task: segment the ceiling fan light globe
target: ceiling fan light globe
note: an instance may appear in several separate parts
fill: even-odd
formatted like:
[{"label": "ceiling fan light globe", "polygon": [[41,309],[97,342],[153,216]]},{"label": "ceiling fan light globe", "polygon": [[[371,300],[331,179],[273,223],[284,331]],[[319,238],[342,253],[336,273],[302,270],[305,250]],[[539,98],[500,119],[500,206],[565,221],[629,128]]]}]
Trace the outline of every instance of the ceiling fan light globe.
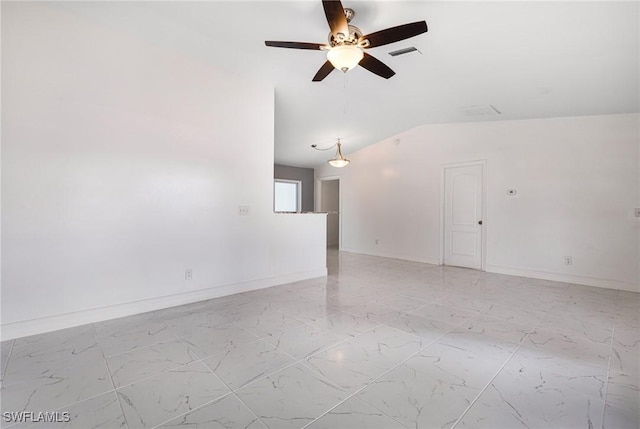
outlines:
[{"label": "ceiling fan light globe", "polygon": [[363,50],[354,45],[337,45],[327,52],[327,58],[335,68],[344,72],[348,71],[357,66],[364,56]]}]

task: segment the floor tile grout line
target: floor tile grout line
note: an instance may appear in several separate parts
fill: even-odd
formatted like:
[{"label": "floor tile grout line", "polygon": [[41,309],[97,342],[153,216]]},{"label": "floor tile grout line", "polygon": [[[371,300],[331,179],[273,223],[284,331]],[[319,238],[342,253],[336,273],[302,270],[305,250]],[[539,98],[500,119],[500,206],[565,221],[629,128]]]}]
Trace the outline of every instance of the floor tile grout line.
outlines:
[{"label": "floor tile grout line", "polygon": [[[53,410],[54,411],[60,411],[66,408],[69,408],[78,405],[87,401],[92,400],[109,393],[116,393],[116,390],[112,390],[110,389],[99,393],[83,399],[79,401],[71,402],[73,403],[68,403]],[[16,424],[18,423],[13,423],[12,426]]]},{"label": "floor tile grout line", "polygon": [[[200,409],[212,403],[232,394],[233,394],[233,390],[216,374],[204,360],[212,356],[204,358],[194,361],[182,366],[185,366],[195,362],[199,362],[203,364],[212,375],[222,384],[227,388],[228,392],[213,399],[212,400],[191,409],[181,414],[172,417],[167,420],[160,423],[151,428],[154,429],[159,427],[173,420]],[[179,338],[180,341],[190,350],[191,350],[186,343],[185,343]]]},{"label": "floor tile grout line", "polygon": [[[59,411],[82,403],[99,397],[108,393],[113,392],[116,396],[120,408],[123,413],[122,415],[128,429],[128,424],[125,417],[124,418],[124,413],[117,397],[117,390],[114,385],[108,365],[105,358],[104,351],[100,349],[101,354],[103,358],[103,362],[105,366],[110,379],[113,390],[110,389],[88,397],[78,401],[71,402],[56,408],[54,411]],[[12,427],[18,424],[17,422],[6,427]],[[95,334],[95,327],[92,326],[94,331]]]},{"label": "floor tile grout line", "polygon": [[[378,325],[386,323],[386,321],[384,322],[377,322],[369,319],[361,314],[358,314],[354,312],[351,312],[347,310],[340,310],[341,313],[344,313],[348,315],[358,317],[369,320],[370,321],[374,323],[378,323]],[[398,317],[394,317],[394,319],[396,318]]]},{"label": "floor tile grout line", "polygon": [[0,380],[4,381],[7,369],[9,367],[9,363],[13,352],[15,343],[15,339],[12,339],[9,353],[7,357],[7,361],[6,365],[2,369],[2,374],[0,374]]},{"label": "floor tile grout line", "polygon": [[[205,361],[210,358],[217,356],[224,351],[202,357],[192,349],[184,339],[180,337],[176,337],[177,340],[193,353],[196,359],[184,364],[178,365],[166,370],[161,371],[139,379],[129,383],[121,385],[116,388],[112,379],[112,383],[116,392],[120,389],[131,386],[132,385],[175,370],[194,363],[200,362],[209,368]],[[238,388],[237,390],[261,380],[268,376],[301,362],[308,357],[308,356],[298,360],[298,359],[285,352],[285,351],[266,341],[262,338],[258,338],[243,344],[247,344],[262,341],[291,358],[294,362],[271,372]],[[326,348],[326,349],[317,351],[319,353],[327,349],[350,340],[350,338],[337,343],[334,343]],[[154,345],[142,347],[142,348],[151,347]],[[83,401],[79,401],[75,403],[82,402]]]},{"label": "floor tile grout line", "polygon": [[524,344],[531,334],[535,332],[535,327],[530,330],[530,331],[522,340],[511,354],[487,383],[476,396],[454,423],[450,429],[455,429],[459,423],[473,406],[479,399],[489,387],[495,379],[508,364],[511,360],[517,353]]},{"label": "floor tile grout line", "polygon": [[[341,342],[334,343],[320,350],[315,351],[311,354],[299,359],[282,349],[268,342],[265,342],[272,346],[277,350],[291,358],[292,362],[269,373],[247,383],[237,388],[234,392],[243,389],[248,386],[263,380],[274,374],[299,364],[302,364],[306,368],[312,370],[316,373],[317,372],[304,364],[304,361],[313,356],[345,343],[361,335],[382,325],[380,324],[358,334],[358,335],[339,341]],[[335,384],[334,382],[325,377],[324,378],[332,383],[330,384]]]},{"label": "floor tile grout line", "polygon": [[[391,368],[385,371],[380,375],[367,382],[353,393],[327,411],[310,422],[301,429],[303,429],[326,415],[353,397],[372,384],[411,359],[416,356],[430,346],[434,344],[446,335],[456,329],[467,321],[472,318],[468,318],[461,322],[450,330],[443,333],[438,337],[433,340]],[[396,421],[398,421],[367,401],[363,400],[364,402],[381,412],[386,416]],[[334,382],[329,379],[323,374],[319,374],[334,384]],[[383,325],[395,329],[399,329],[385,324]],[[399,423],[406,427],[403,423],[397,422]],[[410,334],[415,336],[415,334]]]},{"label": "floor tile grout line", "polygon": [[[365,383],[365,385],[361,387],[349,395],[344,399],[319,416],[314,419],[310,422],[301,428],[302,429],[306,428],[346,402],[354,397],[374,382],[396,368],[403,363],[407,361],[406,360],[388,370],[379,376]],[[400,422],[397,421],[394,417],[387,414],[372,404],[363,400],[360,400],[367,404],[380,412],[387,417],[399,423],[404,427],[407,427]],[[313,371],[333,384],[336,384],[323,374],[317,371],[312,369]],[[407,360],[413,357],[419,353],[422,349],[410,356]],[[339,386],[341,390],[344,390]]]},{"label": "floor tile grout line", "polygon": [[[296,364],[300,362],[295,360],[295,358],[282,350],[271,344],[265,341],[261,338],[242,344],[247,344],[254,343],[260,341],[272,347],[276,350],[286,355],[291,358],[295,362],[276,369],[237,388],[235,390],[230,388],[231,392],[235,392],[247,386],[263,379],[273,374]],[[200,362],[206,366],[209,370],[213,372],[213,371],[205,361],[211,358],[221,355],[223,352],[224,351],[198,359],[188,363],[187,365],[196,362]],[[189,345],[180,339],[183,344],[191,350],[189,347]],[[218,375],[214,373],[217,378],[221,381],[226,385]],[[168,372],[169,371],[165,371],[161,373]],[[176,367],[175,369],[180,367]]]},{"label": "floor tile grout line", "polygon": [[[207,356],[201,358],[198,354],[193,351],[189,344],[182,340],[182,338],[176,336],[176,339],[168,340],[167,342],[178,341],[181,344],[185,346],[190,353],[196,358],[184,364],[177,365],[170,368],[150,375],[136,380],[132,382],[128,383],[115,387],[115,384],[112,378],[112,384],[116,392],[120,389],[130,386],[139,382],[148,380],[159,375],[164,374],[197,362],[200,362],[211,357],[215,356],[215,354]],[[166,342],[162,342],[130,350],[139,350],[156,346],[159,344],[164,344]],[[107,357],[105,357],[105,361],[111,357],[120,355],[120,354]],[[106,362],[107,368],[110,374],[110,368]],[[124,352],[123,354],[128,352]]]},{"label": "floor tile grout line", "polygon": [[[16,339],[12,339],[11,342],[11,349],[9,355],[7,359],[7,364],[3,371],[2,378],[3,383],[4,381],[4,377],[7,369],[9,365],[10,358],[13,352],[13,348]],[[4,427],[8,429],[16,426],[20,423],[18,422],[13,422],[15,423],[11,423],[7,426]]]},{"label": "floor tile grout line", "polygon": [[121,352],[113,354],[107,355],[103,353],[105,359],[109,359],[120,356],[125,354],[134,352],[157,346],[161,344],[164,344],[176,341],[176,340],[181,339],[172,332],[175,338],[171,339],[167,339],[154,343],[142,346],[143,347],[137,347]]},{"label": "floor tile grout line", "polygon": [[[125,423],[125,427],[129,429],[129,424],[125,415],[124,410],[120,401],[117,390],[114,383],[112,374],[111,373],[111,369],[108,364],[107,359],[104,353],[104,350],[101,349],[104,364],[107,370],[113,391],[120,410],[122,414],[122,417]],[[94,329],[95,331],[95,326]]]},{"label": "floor tile grout line", "polygon": [[[102,350],[106,359],[110,358],[137,350],[144,349],[144,348],[156,346],[156,345],[172,341],[171,339],[167,339],[161,340],[145,345],[141,347],[136,347],[119,352],[107,355],[104,351],[104,347],[100,345],[100,340],[96,329],[96,341],[98,345]],[[168,325],[163,321],[156,321],[155,323],[162,323],[165,327],[169,333],[175,337],[176,335]],[[95,331],[95,325],[94,328]]]},{"label": "floor tile grout line", "polygon": [[231,391],[228,392],[202,404],[187,411],[181,414],[173,416],[167,420],[155,425],[150,427],[149,429],[156,429],[174,420],[184,416],[187,414],[194,412],[209,405],[226,397],[232,395]]},{"label": "floor tile grout line", "polygon": [[[246,408],[262,423],[264,427],[268,427],[262,420],[237,394],[235,390],[234,390],[226,383],[216,374],[215,373],[208,364],[203,362],[206,367],[228,388],[231,394],[232,395],[241,402],[244,406]],[[238,390],[240,389],[235,389]]]},{"label": "floor tile grout line", "polygon": [[[256,339],[262,339],[265,338],[260,336],[260,335],[253,331],[247,328],[245,328],[237,324],[237,321],[233,321],[231,324],[240,329],[247,332],[252,335],[256,337]],[[227,326],[225,325],[219,325],[222,326]]]},{"label": "floor tile grout line", "polygon": [[[293,316],[282,313],[287,317],[292,318],[304,324],[308,324],[312,325],[313,322],[316,322],[321,319],[326,319],[341,313],[349,315],[356,317],[366,318],[358,314],[353,313],[335,306],[327,305],[326,307],[331,309],[336,310],[336,312],[319,318],[311,322]],[[370,301],[363,302],[358,305],[365,305],[372,302],[375,302],[375,299]],[[397,307],[389,306],[396,309],[401,312],[405,312]],[[281,310],[277,309],[278,311],[283,312]]]},{"label": "floor tile grout line", "polygon": [[[436,342],[447,333],[443,333],[443,334],[424,346],[414,353],[391,368],[385,371],[380,375],[366,382],[365,385],[356,390],[346,398],[318,417],[303,427],[303,429],[317,420],[318,420],[348,400],[352,398],[376,381],[380,379],[390,372],[394,370],[412,358],[416,356],[428,347]],[[390,416],[370,403],[363,400],[364,402],[381,412],[386,416],[396,421],[396,419]],[[334,382],[326,377],[325,375],[318,372],[322,377],[328,380],[333,384]],[[391,326],[385,325],[391,328]],[[406,426],[403,423],[402,426]]]},{"label": "floor tile grout line", "polygon": [[[303,357],[299,359],[296,357],[290,354],[276,345],[271,343],[267,340],[266,342],[282,352],[286,354],[296,361],[300,362],[306,359],[311,356],[325,351],[331,348],[347,342],[355,337],[340,339],[340,341],[329,344],[331,345],[324,346],[319,349],[315,350],[310,354],[308,354]],[[340,337],[335,336],[338,338]]]},{"label": "floor tile grout line", "polygon": [[604,429],[605,418],[606,412],[608,392],[609,382],[611,371],[611,363],[613,351],[613,347],[615,335],[615,330],[617,322],[617,312],[616,310],[619,298],[619,290],[616,294],[614,309],[614,319],[612,328],[611,333],[611,338],[609,352],[606,377],[605,384],[605,388],[603,394],[603,405],[601,419],[601,428]]},{"label": "floor tile grout line", "polygon": [[[301,323],[281,331],[282,332],[286,332],[300,327],[304,325],[309,325],[309,324],[301,320],[295,318],[295,317],[283,315],[286,317],[288,317],[297,321]],[[252,328],[241,328],[258,337],[260,339],[262,339],[274,336],[268,332],[265,336],[260,334],[256,331],[252,330]]]},{"label": "floor tile grout line", "polygon": [[247,410],[249,410],[250,413],[255,416],[258,421],[266,428],[268,428],[268,427],[256,413],[239,397],[235,391],[232,391],[231,394],[242,403]]},{"label": "floor tile grout line", "polygon": [[[164,344],[178,340],[182,340],[186,335],[181,336],[176,333],[173,328],[167,325],[165,321],[159,321],[165,325],[168,331],[174,338],[166,339],[139,347],[135,347],[131,349],[116,353],[104,356],[108,359],[128,353],[156,346],[160,344]],[[256,337],[255,341],[262,338],[245,328],[239,326],[234,322],[230,322],[221,325],[217,325],[210,327],[213,328],[230,325],[234,325],[238,328],[248,332]]]},{"label": "floor tile grout line", "polygon": [[96,342],[100,348],[104,357],[105,354],[104,351],[100,345],[99,343],[98,332],[98,331],[95,325],[97,324],[95,322],[90,324],[93,330],[94,334],[94,338]]},{"label": "floor tile grout line", "polygon": [[120,390],[124,388],[140,382],[148,380],[155,377],[166,373],[171,372],[189,365],[203,361],[203,360],[213,356],[208,356],[204,358],[198,358],[191,361],[187,363],[178,365],[167,370],[162,371],[136,380],[132,382],[124,384],[115,388],[116,391]]},{"label": "floor tile grout line", "polygon": [[[92,396],[75,402],[66,404],[57,408],[52,411],[57,412],[58,412],[66,408],[72,407],[84,402],[87,401],[91,400],[111,392],[115,393],[115,391],[113,390],[108,390]],[[19,422],[16,422],[12,423],[8,426],[2,426],[1,425],[2,429],[8,429],[16,426],[21,423]],[[124,414],[123,417],[124,419]]]},{"label": "floor tile grout line", "polygon": [[245,407],[249,409],[252,414],[264,425],[264,423],[235,393],[233,389],[218,376],[204,360],[205,358],[200,360],[200,361],[216,379],[225,386],[228,390],[228,392],[212,400],[191,409],[181,414],[174,416],[167,420],[154,426],[153,425],[153,429],[157,428],[171,421],[179,418],[188,414],[196,411],[206,406],[222,399],[226,397],[231,395],[237,398]]},{"label": "floor tile grout line", "polygon": [[[111,383],[112,390],[106,390],[95,395],[90,396],[79,401],[70,402],[55,409],[54,411],[59,411],[82,403],[99,397],[108,393],[113,392],[116,396],[117,401],[117,397],[116,390],[113,384],[113,380],[111,377],[111,372],[107,363],[104,355],[104,351],[100,348],[100,353],[102,357],[103,362],[109,376],[109,380]],[[13,426],[19,423],[14,423],[8,427]],[[94,331],[95,333],[95,327],[92,326]],[[120,406],[120,401],[118,401],[118,405]],[[124,419],[124,411],[122,416]],[[120,407],[121,412],[123,407]],[[125,423],[126,425],[126,418]]]},{"label": "floor tile grout line", "polygon": [[[267,341],[265,342],[277,350],[291,358],[293,362],[277,369],[237,388],[238,389],[232,391],[235,392],[264,379],[276,373],[301,363],[306,368],[312,370],[314,374],[318,374],[328,381],[332,384],[336,384],[334,382],[314,369],[305,364],[305,361],[311,357],[352,340],[360,336],[381,326],[385,326],[392,329],[398,329],[385,324],[386,323],[380,323],[349,338],[346,338],[339,342],[332,344],[314,352],[300,359],[299,359],[282,349],[281,349]],[[420,338],[420,337],[411,333],[406,333]]]}]

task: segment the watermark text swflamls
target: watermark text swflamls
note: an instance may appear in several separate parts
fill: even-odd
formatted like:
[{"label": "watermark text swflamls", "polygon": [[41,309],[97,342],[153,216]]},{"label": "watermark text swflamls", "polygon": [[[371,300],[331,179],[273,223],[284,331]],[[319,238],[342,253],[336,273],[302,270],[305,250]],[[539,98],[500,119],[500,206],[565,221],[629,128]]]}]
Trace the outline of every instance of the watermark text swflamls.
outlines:
[{"label": "watermark text swflamls", "polygon": [[36,423],[40,422],[57,423],[65,423],[70,421],[70,412],[44,412],[22,411],[16,412],[3,412],[2,415],[3,421],[9,423]]}]

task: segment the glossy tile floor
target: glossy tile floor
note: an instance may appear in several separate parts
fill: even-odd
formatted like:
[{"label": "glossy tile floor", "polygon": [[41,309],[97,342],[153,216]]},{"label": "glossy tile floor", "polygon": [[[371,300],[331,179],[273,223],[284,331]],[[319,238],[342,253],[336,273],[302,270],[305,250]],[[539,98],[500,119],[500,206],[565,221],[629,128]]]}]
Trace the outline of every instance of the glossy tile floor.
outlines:
[{"label": "glossy tile floor", "polygon": [[2,343],[2,411],[68,411],[71,420],[68,424],[36,423],[32,427],[114,428],[348,428],[639,428],[640,298],[637,294],[381,258],[332,252],[328,256],[330,276]]}]

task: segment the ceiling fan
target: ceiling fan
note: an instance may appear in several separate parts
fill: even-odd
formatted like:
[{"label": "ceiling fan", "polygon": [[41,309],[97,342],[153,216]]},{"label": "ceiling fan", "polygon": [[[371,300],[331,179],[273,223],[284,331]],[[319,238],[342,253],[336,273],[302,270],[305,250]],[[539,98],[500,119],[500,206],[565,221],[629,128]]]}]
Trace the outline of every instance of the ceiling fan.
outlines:
[{"label": "ceiling fan", "polygon": [[393,76],[395,72],[379,60],[364,51],[365,50],[407,39],[418,35],[427,32],[427,25],[425,20],[389,28],[365,35],[358,27],[349,23],[356,13],[351,9],[344,9],[340,0],[322,0],[323,7],[330,29],[328,44],[301,42],[273,41],[265,41],[266,46],[298,49],[327,51],[327,60],[313,77],[312,81],[321,81],[336,68],[346,73],[348,71],[358,65],[377,75],[387,79]]}]

